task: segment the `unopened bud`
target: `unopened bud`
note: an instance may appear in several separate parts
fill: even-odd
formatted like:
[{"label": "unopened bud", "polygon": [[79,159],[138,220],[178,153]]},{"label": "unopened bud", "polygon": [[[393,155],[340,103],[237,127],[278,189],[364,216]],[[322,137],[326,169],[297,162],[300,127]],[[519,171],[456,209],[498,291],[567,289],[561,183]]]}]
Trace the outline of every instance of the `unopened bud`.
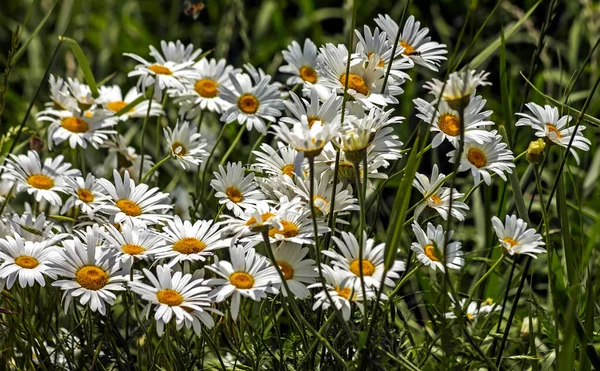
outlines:
[{"label": "unopened bud", "polygon": [[39,153],[42,151],[45,145],[44,141],[40,138],[36,136],[35,136],[30,139],[29,144],[30,149],[35,151]]},{"label": "unopened bud", "polygon": [[[521,337],[525,339],[529,338],[530,332],[530,317],[525,317],[522,323],[521,329],[520,332]],[[531,321],[531,326],[535,334],[535,329],[537,326],[537,318],[532,318]]]},{"label": "unopened bud", "polygon": [[539,165],[544,158],[544,152],[546,144],[542,138],[535,141],[531,141],[528,147],[526,155],[527,161],[535,165]]}]

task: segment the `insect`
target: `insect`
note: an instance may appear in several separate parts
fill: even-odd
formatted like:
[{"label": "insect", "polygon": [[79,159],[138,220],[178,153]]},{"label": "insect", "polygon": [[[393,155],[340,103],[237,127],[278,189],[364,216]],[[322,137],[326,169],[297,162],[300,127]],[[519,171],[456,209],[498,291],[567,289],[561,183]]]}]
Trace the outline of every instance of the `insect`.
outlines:
[{"label": "insect", "polygon": [[196,0],[185,0],[184,5],[184,9],[183,11],[186,16],[191,16],[195,20],[199,17],[201,10],[204,9],[205,5],[202,1]]}]

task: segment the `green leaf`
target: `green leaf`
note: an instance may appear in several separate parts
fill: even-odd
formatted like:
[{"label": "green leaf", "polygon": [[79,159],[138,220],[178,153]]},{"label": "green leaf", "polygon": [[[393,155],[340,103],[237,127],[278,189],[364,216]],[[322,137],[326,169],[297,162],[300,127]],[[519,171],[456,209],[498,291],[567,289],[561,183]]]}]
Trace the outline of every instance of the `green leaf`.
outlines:
[{"label": "green leaf", "polygon": [[59,40],[63,41],[69,45],[76,58],[83,73],[86,81],[90,88],[93,97],[98,97],[99,93],[95,79],[93,75],[88,61],[83,51],[79,45],[76,40],[66,37],[59,36]]},{"label": "green leaf", "polygon": [[41,30],[49,18],[52,14],[55,7],[59,0],[56,0],[50,9],[45,16],[40,22],[29,37],[21,46],[15,54],[14,61],[16,63],[24,53],[31,42],[38,34]]}]

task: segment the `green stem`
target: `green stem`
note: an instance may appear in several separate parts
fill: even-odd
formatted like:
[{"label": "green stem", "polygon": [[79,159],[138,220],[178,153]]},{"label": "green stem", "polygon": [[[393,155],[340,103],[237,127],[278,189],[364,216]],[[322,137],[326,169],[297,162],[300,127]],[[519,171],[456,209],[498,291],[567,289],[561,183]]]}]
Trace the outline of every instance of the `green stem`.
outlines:
[{"label": "green stem", "polygon": [[404,275],[404,276],[401,281],[397,284],[395,288],[389,296],[388,294],[388,302],[392,301],[393,297],[395,297],[400,290],[401,288],[412,275],[416,273],[421,266],[421,264],[417,264],[417,266],[411,270],[411,271]]},{"label": "green stem", "polygon": [[[355,178],[356,192],[358,194],[359,206],[359,220],[358,241],[359,249],[358,254],[360,282],[364,306],[363,327],[366,328],[368,319],[368,311],[365,280],[364,279],[363,269],[364,243],[365,245],[364,236],[364,230],[366,217],[365,202],[365,195],[366,183],[361,181],[360,166],[360,161],[356,161],[353,165]],[[365,176],[367,171],[366,167],[362,169]],[[366,150],[364,150],[364,157],[366,160]]]},{"label": "green stem", "polygon": [[151,105],[152,101],[153,89],[148,89],[150,90],[146,91],[150,93],[150,99],[145,117],[143,122],[141,135],[140,152],[141,159],[140,163],[140,167],[138,179],[142,179],[144,160],[145,160],[144,151],[145,137],[145,133],[148,122],[152,104]]},{"label": "green stem", "polygon": [[246,128],[246,126],[242,125],[237,135],[227,151],[223,157],[220,162],[220,165],[224,165],[226,162],[228,158],[235,148]]},{"label": "green stem", "polygon": [[205,181],[208,170],[209,170],[211,161],[213,157],[215,151],[222,139],[226,126],[225,124],[221,130],[215,142],[213,147],[210,152],[208,157],[206,160],[202,174],[202,179],[199,186],[196,190],[196,198],[194,208],[194,213],[193,217],[195,217],[198,208],[201,202],[203,196],[205,185]]},{"label": "green stem", "polygon": [[162,159],[158,162],[141,178],[140,183],[142,183],[154,172],[164,163],[170,159],[171,157],[172,156],[168,155]]},{"label": "green stem", "polygon": [[473,297],[476,289],[478,288],[480,284],[484,282],[487,277],[492,273],[503,260],[505,256],[503,252],[502,254],[499,258],[490,268],[475,284],[471,289],[469,295],[468,299],[465,303],[463,310],[467,310],[466,309],[470,302],[471,303]]}]

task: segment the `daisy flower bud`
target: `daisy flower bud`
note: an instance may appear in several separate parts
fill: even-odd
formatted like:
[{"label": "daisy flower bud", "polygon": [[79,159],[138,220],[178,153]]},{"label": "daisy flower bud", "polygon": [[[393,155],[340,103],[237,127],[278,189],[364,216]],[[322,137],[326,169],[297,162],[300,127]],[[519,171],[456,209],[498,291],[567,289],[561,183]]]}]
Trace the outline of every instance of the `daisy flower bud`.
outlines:
[{"label": "daisy flower bud", "polygon": [[545,144],[544,140],[540,138],[534,141],[531,141],[528,147],[526,157],[528,162],[535,165],[539,165],[543,160],[545,156],[544,152],[546,144]]}]

